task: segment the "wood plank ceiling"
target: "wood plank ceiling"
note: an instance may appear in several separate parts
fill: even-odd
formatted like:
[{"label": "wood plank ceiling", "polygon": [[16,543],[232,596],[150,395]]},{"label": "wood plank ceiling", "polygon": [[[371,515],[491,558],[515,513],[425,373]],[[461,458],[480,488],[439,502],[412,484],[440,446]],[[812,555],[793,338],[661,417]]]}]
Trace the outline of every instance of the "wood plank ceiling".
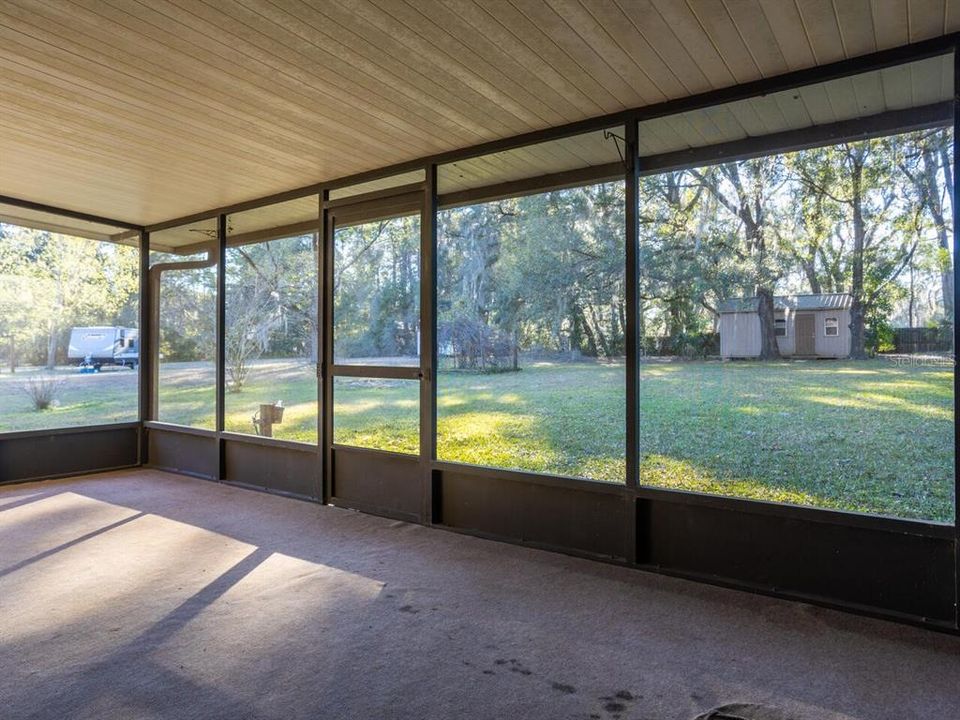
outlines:
[{"label": "wood plank ceiling", "polygon": [[321,3],[296,0],[58,0],[3,0],[0,11],[0,193],[144,225],[489,140],[709,90],[909,43],[960,29],[960,0],[341,0]]}]

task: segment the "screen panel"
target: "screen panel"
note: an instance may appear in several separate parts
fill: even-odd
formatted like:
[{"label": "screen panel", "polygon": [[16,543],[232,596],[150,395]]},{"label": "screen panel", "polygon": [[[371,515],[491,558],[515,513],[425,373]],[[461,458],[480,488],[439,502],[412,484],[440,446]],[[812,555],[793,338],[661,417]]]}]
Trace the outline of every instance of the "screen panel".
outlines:
[{"label": "screen panel", "polygon": [[624,185],[622,181],[554,190],[443,210],[438,217],[438,456],[441,460],[618,482],[625,480],[625,294]]},{"label": "screen panel", "polygon": [[642,484],[825,508],[949,523],[954,522],[954,327],[953,148],[952,109],[953,59],[951,54],[731,104],[640,122],[640,278],[641,315],[640,410],[640,480]]},{"label": "screen panel", "polygon": [[209,219],[156,232],[150,234],[150,286],[155,358],[154,369],[155,404],[153,420],[209,430],[216,430],[217,262],[217,219]]},{"label": "screen panel", "polygon": [[419,213],[390,216],[372,221],[336,226],[334,235],[333,298],[334,325],[333,330],[334,363],[338,364],[418,366],[420,344],[420,218]]},{"label": "screen panel", "polygon": [[333,383],[333,442],[336,444],[415,455],[419,455],[420,391],[418,380],[379,378],[335,377]]},{"label": "screen panel", "polygon": [[[126,230],[5,206],[0,208],[0,433],[138,421],[139,364],[139,235],[135,233],[131,244]],[[124,242],[110,240],[114,235],[125,238]]]},{"label": "screen panel", "polygon": [[319,360],[319,333],[318,322],[319,293],[318,274],[320,239],[319,197],[315,195],[228,215],[225,278],[225,431],[313,443],[318,439],[317,364]]}]

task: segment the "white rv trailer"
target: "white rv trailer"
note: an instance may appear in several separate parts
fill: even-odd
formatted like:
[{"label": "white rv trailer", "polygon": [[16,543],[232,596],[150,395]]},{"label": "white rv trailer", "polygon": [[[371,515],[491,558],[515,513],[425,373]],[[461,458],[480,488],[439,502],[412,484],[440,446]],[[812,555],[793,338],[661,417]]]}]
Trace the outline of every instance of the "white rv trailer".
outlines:
[{"label": "white rv trailer", "polygon": [[111,326],[97,326],[95,327],[76,327],[72,329],[68,349],[68,359],[83,367],[91,367],[98,371],[103,365],[113,365],[136,368],[139,360],[139,329]]}]

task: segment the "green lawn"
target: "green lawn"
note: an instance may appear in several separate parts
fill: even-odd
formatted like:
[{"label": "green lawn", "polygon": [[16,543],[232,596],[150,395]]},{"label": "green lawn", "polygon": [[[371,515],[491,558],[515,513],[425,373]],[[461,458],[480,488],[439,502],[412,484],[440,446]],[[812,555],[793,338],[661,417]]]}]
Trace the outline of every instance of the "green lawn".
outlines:
[{"label": "green lawn", "polygon": [[640,380],[642,453],[641,481],[646,484],[841,509],[947,521],[953,520],[953,368],[896,364],[886,359],[859,362],[701,363],[645,366]]},{"label": "green lawn", "polygon": [[20,368],[14,375],[5,369],[0,375],[0,432],[21,431],[120,422],[135,422],[138,418],[138,373],[128,369],[106,369],[98,374],[80,374],[76,368],[59,368],[53,373],[60,385],[55,406],[43,411],[35,411],[32,401],[24,389],[30,378],[45,377],[51,373],[31,368]]},{"label": "green lawn", "polygon": [[[649,362],[643,364],[640,379],[641,483],[848,510],[948,521],[953,518],[953,400],[951,367],[876,360],[859,362]],[[438,381],[438,451],[441,459],[621,482],[623,477],[624,377],[623,365],[542,363],[507,374],[440,373]],[[335,387],[335,441],[402,452],[417,452],[419,405],[417,382],[340,378]],[[31,411],[28,398],[16,389],[26,374],[0,375],[0,431],[132,419],[136,403],[136,374],[121,370],[94,376],[61,370],[68,380],[58,408],[43,412]],[[256,362],[243,393],[227,395],[227,429],[252,433],[251,418],[259,403],[281,400],[286,408],[284,423],[275,427],[275,437],[316,442],[316,387],[312,366],[285,361]],[[199,364],[168,364],[163,367],[159,418],[169,422],[213,426],[213,368]]]},{"label": "green lawn", "polygon": [[526,367],[519,372],[489,375],[441,373],[438,382],[438,457],[447,460],[585,477],[622,483],[625,476],[624,448],[625,432],[625,375],[623,365],[542,363]]}]

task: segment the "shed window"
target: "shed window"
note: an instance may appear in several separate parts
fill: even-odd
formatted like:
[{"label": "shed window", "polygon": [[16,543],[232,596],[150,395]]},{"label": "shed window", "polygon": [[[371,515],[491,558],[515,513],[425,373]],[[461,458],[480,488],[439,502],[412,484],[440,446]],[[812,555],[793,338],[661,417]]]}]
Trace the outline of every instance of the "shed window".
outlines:
[{"label": "shed window", "polygon": [[824,332],[825,336],[838,336],[839,332],[839,327],[838,318],[834,317],[827,317],[824,321]]},{"label": "shed window", "polygon": [[775,334],[776,337],[784,337],[787,335],[786,322],[786,318],[783,316],[776,316],[774,320]]}]

